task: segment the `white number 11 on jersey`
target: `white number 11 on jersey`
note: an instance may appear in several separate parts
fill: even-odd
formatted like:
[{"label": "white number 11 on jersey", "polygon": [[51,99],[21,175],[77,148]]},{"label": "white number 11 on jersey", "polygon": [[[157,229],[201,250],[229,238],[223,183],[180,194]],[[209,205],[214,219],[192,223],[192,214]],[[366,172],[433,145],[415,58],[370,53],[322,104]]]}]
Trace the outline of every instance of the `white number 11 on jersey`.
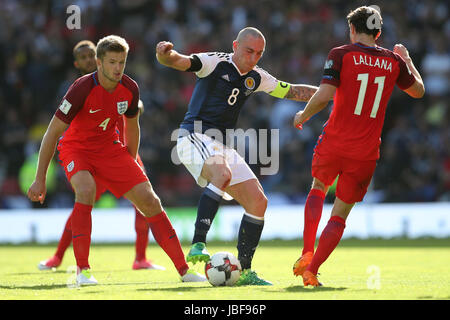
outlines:
[{"label": "white number 11 on jersey", "polygon": [[[363,105],[366,91],[368,83],[369,73],[364,73],[362,74],[358,74],[357,80],[362,82],[361,83],[356,106],[353,114],[360,115]],[[375,77],[374,81],[378,86],[371,113],[370,116],[371,118],[375,118],[378,110],[384,87],[385,75],[380,77]]]}]

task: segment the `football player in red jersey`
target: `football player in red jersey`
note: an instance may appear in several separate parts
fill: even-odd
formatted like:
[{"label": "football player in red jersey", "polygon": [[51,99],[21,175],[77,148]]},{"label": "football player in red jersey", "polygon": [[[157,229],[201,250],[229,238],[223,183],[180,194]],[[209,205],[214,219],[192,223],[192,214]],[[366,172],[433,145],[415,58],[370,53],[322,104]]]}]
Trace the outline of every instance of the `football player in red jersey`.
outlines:
[{"label": "football player in red jersey", "polygon": [[[302,275],[304,285],[318,286],[317,273],[320,266],[337,246],[344,231],[346,219],[355,203],[361,201],[366,193],[374,172],[379,154],[382,130],[387,104],[395,85],[414,98],[421,98],[425,91],[422,79],[411,59],[406,48],[400,44],[395,45],[393,51],[377,46],[376,41],[381,34],[382,20],[380,12],[374,8],[363,6],[349,13],[347,17],[350,31],[351,44],[333,48],[328,55],[320,87],[303,110],[295,115],[294,126],[301,129],[303,124],[314,115],[326,107],[330,99],[334,97],[334,106],[315,147],[312,163],[313,182],[305,206],[305,222],[303,234],[304,245],[301,257],[295,263],[293,269],[295,275]],[[317,249],[314,253],[314,247],[317,229],[321,216],[325,195],[338,175],[336,197],[330,218],[320,237]]]},{"label": "football player in red jersey", "polygon": [[[134,206],[135,212],[135,224],[136,238],[135,247],[136,255],[132,266],[132,270],[147,269],[165,270],[164,267],[157,265],[146,259],[146,250],[148,243],[149,226],[143,215]],[[88,40],[84,40],[77,43],[73,49],[74,65],[80,72],[82,76],[96,71],[96,67],[95,52],[96,48],[94,43]],[[38,265],[39,270],[48,270],[60,266],[66,250],[72,241],[71,214],[66,222],[62,235],[58,243],[57,249],[54,255],[48,259],[40,262]],[[123,141],[123,127],[124,121],[119,120],[117,125],[120,136],[120,141]],[[97,186],[96,193],[96,201],[107,190],[101,186]],[[144,109],[143,103],[140,99],[138,105],[140,115]],[[145,168],[138,154],[137,159],[142,168]]]},{"label": "football player in red jersey", "polygon": [[[170,257],[183,282],[206,281],[205,277],[189,269],[176,233],[145,173],[136,160],[139,146],[140,134],[138,114],[139,89],[137,83],[124,73],[129,48],[126,40],[118,36],[107,36],[99,41],[96,48],[96,57],[97,71],[79,78],[71,85],[50,122],[40,147],[36,177],[28,191],[29,200],[43,202],[46,194],[46,171],[57,146],[62,165],[75,193],[75,203],[72,213],[72,243],[77,266],[77,285],[94,285],[98,283],[90,272],[89,255],[91,236],[91,213],[96,195],[96,186],[100,184],[118,197],[124,196],[132,202],[145,217],[156,241]],[[121,143],[116,128],[118,121],[124,121],[124,139]]]}]

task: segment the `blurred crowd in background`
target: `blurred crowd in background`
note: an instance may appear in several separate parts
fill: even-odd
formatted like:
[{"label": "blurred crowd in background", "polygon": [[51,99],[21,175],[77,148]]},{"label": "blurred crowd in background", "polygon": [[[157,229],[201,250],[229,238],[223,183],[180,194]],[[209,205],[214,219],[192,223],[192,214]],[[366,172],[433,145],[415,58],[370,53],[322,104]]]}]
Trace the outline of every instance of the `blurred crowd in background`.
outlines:
[{"label": "blurred crowd in background", "polygon": [[[260,29],[266,37],[266,51],[258,64],[277,78],[288,82],[319,85],[325,60],[330,49],[349,42],[346,16],[350,10],[365,4],[359,1],[280,0],[276,1],[254,0],[243,1],[231,0],[75,0],[65,1],[1,0],[0,8],[0,129],[0,208],[25,208],[34,206],[23,194],[33,179],[36,153],[49,122],[68,87],[79,75],[73,64],[72,48],[79,40],[88,39],[95,43],[105,35],[116,34],[126,38],[131,46],[125,72],[138,82],[145,111],[140,119],[141,129],[140,154],[152,183],[164,206],[195,206],[202,191],[184,167],[171,162],[171,154],[175,145],[170,136],[183,119],[196,80],[194,74],[174,71],[160,65],[155,59],[155,46],[161,39],[173,42],[177,51],[187,54],[208,51],[232,52],[232,42],[240,29],[248,25]],[[449,122],[450,30],[449,9],[447,0],[423,1],[378,1],[384,23],[379,45],[391,49],[397,43],[404,43],[424,80],[427,93],[423,99],[414,100],[396,88],[389,103],[382,139],[381,156],[365,202],[407,202],[450,201],[450,129]],[[310,170],[313,148],[331,109],[331,105],[308,122],[301,132],[292,127],[293,115],[306,104],[277,99],[261,93],[252,95],[243,108],[237,128],[279,129],[280,145],[280,167],[277,175],[259,176],[259,165],[251,166],[259,177],[271,204],[304,204],[312,180]],[[72,207],[73,194],[61,168],[56,163],[49,178],[49,189],[44,207]],[[71,3],[81,8],[81,29],[67,29],[66,21],[70,15],[66,10]],[[114,205],[125,206],[127,201],[121,200]],[[334,201],[332,192],[327,198],[328,202]]]}]

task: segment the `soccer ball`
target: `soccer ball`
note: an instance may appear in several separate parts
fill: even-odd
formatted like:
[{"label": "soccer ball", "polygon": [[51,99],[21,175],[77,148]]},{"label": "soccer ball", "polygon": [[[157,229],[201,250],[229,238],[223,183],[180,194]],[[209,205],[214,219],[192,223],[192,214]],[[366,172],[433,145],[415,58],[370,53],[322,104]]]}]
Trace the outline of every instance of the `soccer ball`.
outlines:
[{"label": "soccer ball", "polygon": [[205,274],[209,282],[214,286],[233,286],[238,280],[241,274],[242,269],[239,260],[232,254],[228,252],[218,252],[211,256],[210,260],[206,263],[205,268]]}]

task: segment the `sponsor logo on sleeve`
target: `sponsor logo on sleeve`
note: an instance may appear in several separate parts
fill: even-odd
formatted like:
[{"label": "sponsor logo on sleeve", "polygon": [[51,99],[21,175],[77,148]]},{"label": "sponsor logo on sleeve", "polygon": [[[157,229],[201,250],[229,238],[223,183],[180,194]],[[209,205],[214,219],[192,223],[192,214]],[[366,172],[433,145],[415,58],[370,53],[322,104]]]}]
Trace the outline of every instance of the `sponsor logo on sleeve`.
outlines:
[{"label": "sponsor logo on sleeve", "polygon": [[332,68],[333,64],[333,60],[327,60],[325,63],[324,69],[328,69]]},{"label": "sponsor logo on sleeve", "polygon": [[71,108],[72,104],[68,101],[65,98],[59,107],[59,110],[66,115],[67,115]]}]

